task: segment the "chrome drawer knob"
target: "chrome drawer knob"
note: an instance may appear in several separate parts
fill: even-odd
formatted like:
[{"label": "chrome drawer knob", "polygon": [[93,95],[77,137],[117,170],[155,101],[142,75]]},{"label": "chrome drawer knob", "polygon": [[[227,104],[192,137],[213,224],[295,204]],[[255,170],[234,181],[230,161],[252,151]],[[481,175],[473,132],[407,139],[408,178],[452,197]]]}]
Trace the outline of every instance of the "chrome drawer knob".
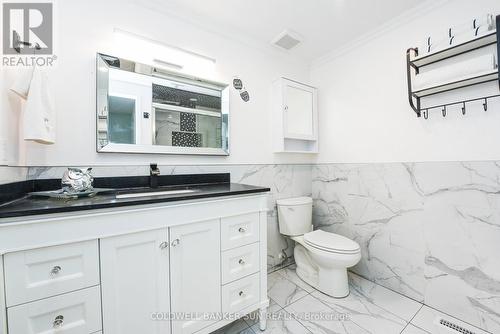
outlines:
[{"label": "chrome drawer knob", "polygon": [[245,233],[246,232],[245,228],[241,227],[237,230],[241,233]]},{"label": "chrome drawer knob", "polygon": [[241,259],[237,262],[241,265],[244,265],[245,263],[246,262],[242,259]]},{"label": "chrome drawer knob", "polygon": [[60,266],[54,266],[50,272],[51,276],[54,276],[59,274],[62,269]]},{"label": "chrome drawer knob", "polygon": [[58,315],[53,322],[53,328],[58,328],[62,326],[64,322],[64,316],[60,315]]},{"label": "chrome drawer knob", "polygon": [[246,294],[242,291],[240,291],[239,294],[240,297],[244,296]]}]

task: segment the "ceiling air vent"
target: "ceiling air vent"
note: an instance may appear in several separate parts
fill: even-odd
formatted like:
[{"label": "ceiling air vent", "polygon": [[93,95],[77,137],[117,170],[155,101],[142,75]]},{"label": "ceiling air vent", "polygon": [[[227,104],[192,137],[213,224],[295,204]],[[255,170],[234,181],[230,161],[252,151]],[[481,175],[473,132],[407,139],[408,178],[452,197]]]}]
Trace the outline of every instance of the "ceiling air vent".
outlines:
[{"label": "ceiling air vent", "polygon": [[288,50],[292,49],[293,48],[298,45],[301,41],[301,40],[300,36],[296,33],[292,32],[288,30],[285,30],[276,37],[271,43],[283,49]]}]

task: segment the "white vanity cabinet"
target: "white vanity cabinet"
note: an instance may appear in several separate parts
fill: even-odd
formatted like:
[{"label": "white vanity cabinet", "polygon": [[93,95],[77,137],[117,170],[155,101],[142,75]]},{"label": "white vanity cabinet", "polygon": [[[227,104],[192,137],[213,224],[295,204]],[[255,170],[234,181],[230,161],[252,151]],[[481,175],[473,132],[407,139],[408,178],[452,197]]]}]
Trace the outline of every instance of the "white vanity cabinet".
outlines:
[{"label": "white vanity cabinet", "polygon": [[100,240],[100,250],[103,324],[105,333],[139,333],[166,334],[170,333],[170,324],[166,321],[152,321],[152,314],[162,312],[168,313],[170,309],[169,288],[169,248],[165,245],[168,241],[168,230],[164,228],[155,230],[104,238]]},{"label": "white vanity cabinet", "polygon": [[317,89],[311,86],[292,80],[285,78],[280,78],[273,83],[273,132],[275,152],[282,153],[318,153],[318,119],[317,96]]},{"label": "white vanity cabinet", "polygon": [[220,220],[212,220],[172,227],[170,231],[170,242],[171,250],[170,263],[171,273],[172,309],[173,315],[188,315],[190,319],[173,319],[172,324],[173,332],[181,334],[193,333],[217,321],[211,317],[203,318],[212,315],[221,314],[221,285],[220,256]]},{"label": "white vanity cabinet", "polygon": [[[0,251],[3,258],[0,262],[0,319],[0,334],[31,334],[52,333],[77,334],[192,334],[207,334],[257,309],[263,316],[268,305],[266,259],[267,195],[262,193],[200,200],[144,205],[115,209],[91,211],[0,221]],[[266,325],[263,317],[261,327]]]}]

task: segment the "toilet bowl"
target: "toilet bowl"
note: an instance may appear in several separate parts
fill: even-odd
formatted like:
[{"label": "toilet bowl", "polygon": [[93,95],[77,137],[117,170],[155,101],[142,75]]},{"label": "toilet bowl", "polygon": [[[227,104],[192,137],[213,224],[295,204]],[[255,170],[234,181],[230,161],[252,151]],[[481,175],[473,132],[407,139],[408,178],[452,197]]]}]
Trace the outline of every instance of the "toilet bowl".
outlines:
[{"label": "toilet bowl", "polygon": [[347,269],[357,264],[361,258],[360,246],[354,241],[340,235],[320,230],[312,231],[312,199],[307,197],[277,200],[279,226],[281,235],[289,236],[296,243],[294,253],[297,275],[305,282],[320,291],[333,297],[340,298],[346,297],[349,293]]}]

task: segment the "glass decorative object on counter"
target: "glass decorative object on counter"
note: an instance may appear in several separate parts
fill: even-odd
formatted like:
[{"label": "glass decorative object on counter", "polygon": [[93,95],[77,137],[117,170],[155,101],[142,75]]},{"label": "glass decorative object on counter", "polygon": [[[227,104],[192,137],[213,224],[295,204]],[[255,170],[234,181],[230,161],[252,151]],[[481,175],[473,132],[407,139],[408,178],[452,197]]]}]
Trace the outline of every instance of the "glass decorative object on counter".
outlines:
[{"label": "glass decorative object on counter", "polygon": [[62,178],[62,188],[63,192],[69,193],[73,194],[78,193],[90,191],[93,189],[93,177],[91,173],[92,168],[83,169],[77,168],[69,168],[65,172]]}]

